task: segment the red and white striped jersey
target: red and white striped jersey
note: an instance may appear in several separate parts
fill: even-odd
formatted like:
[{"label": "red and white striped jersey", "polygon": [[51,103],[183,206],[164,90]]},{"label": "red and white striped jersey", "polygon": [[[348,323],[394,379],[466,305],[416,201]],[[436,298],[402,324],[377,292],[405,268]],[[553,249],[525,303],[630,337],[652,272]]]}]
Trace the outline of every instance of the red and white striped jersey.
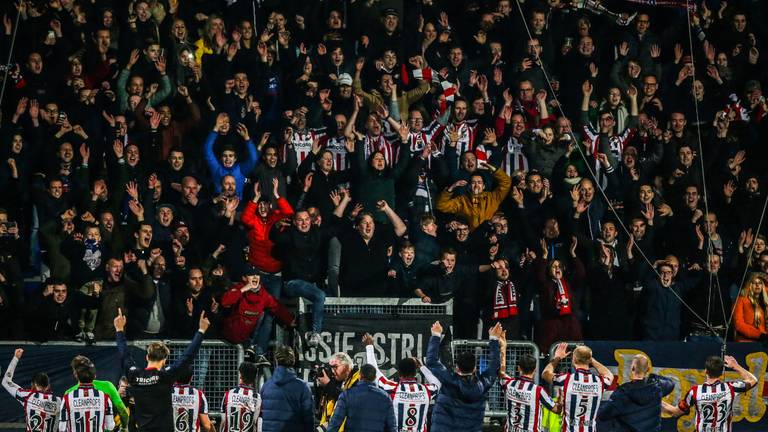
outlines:
[{"label": "red and white striped jersey", "polygon": [[521,170],[527,172],[529,171],[529,166],[527,158],[523,152],[523,143],[518,139],[514,137],[510,137],[507,141],[503,150],[504,154],[502,160],[501,167],[509,176],[513,176],[513,172]]},{"label": "red and white striped jersey", "polygon": [[554,406],[554,402],[542,387],[526,377],[506,377],[501,380],[501,385],[504,390],[507,404],[507,420],[505,428],[505,432],[539,432],[543,431],[542,418],[542,406],[551,410]]},{"label": "red and white striped jersey", "polygon": [[564,406],[564,413],[562,423],[562,432],[596,432],[596,417],[605,388],[612,384],[604,377],[585,369],[575,369],[575,371],[556,375],[553,381],[554,385],[563,387],[563,393],[562,398]]},{"label": "red and white striped jersey", "polygon": [[450,123],[437,131],[441,133],[439,149],[444,152],[446,148],[450,145],[450,136],[452,131],[455,130],[458,132],[458,143],[456,144],[457,164],[463,152],[472,151],[475,149],[475,141],[477,130],[477,120],[468,120],[458,123]]},{"label": "red and white striped jersey", "polygon": [[696,411],[695,427],[697,432],[730,432],[733,410],[736,394],[746,392],[749,388],[745,382],[741,381],[726,382],[716,381],[714,383],[697,385],[692,387],[678,405],[680,410],[687,413],[691,407],[695,407]]},{"label": "red and white striped jersey", "polygon": [[57,417],[61,399],[51,393],[24,389],[13,382],[13,374],[18,360],[15,356],[11,361],[5,374],[2,380],[3,387],[20,403],[24,406],[26,432],[55,432],[57,425]]},{"label": "red and white striped jersey", "polygon": [[258,419],[261,407],[261,399],[259,393],[249,386],[239,386],[226,392],[222,401],[222,406],[221,410],[222,414],[221,432],[258,432]]},{"label": "red and white striped jersey", "polygon": [[378,387],[387,392],[392,399],[397,423],[397,428],[398,432],[426,432],[427,424],[427,415],[431,399],[436,395],[440,387],[431,383],[423,384],[412,378],[408,379],[402,379],[398,381],[392,381],[381,375],[376,382]]},{"label": "red and white striped jersey", "polygon": [[200,422],[199,415],[208,415],[208,403],[204,393],[200,390],[187,385],[176,384],[173,388],[172,398],[172,402],[174,421],[174,432],[195,432],[200,430]]},{"label": "red and white striped jersey", "polygon": [[404,378],[397,381],[388,380],[378,368],[373,346],[369,344],[366,348],[366,361],[375,367],[377,372],[376,386],[388,393],[392,399],[397,423],[397,432],[427,432],[427,415],[431,399],[435,397],[441,386],[436,377],[425,367],[420,368],[428,383],[420,383],[414,378]]},{"label": "red and white striped jersey", "polygon": [[388,140],[383,134],[376,137],[372,137],[368,135],[364,135],[363,142],[364,156],[366,160],[376,151],[381,152],[384,156],[387,167],[393,167],[397,160],[398,156],[398,147],[393,144],[392,141]]},{"label": "red and white striped jersey", "polygon": [[59,416],[59,432],[96,432],[111,431],[115,426],[112,403],[107,394],[94,388],[91,384],[80,384],[79,388],[64,396],[62,400]]},{"label": "red and white striped jersey", "polygon": [[349,163],[347,159],[346,138],[343,136],[335,136],[327,139],[325,145],[325,149],[329,151],[333,156],[334,165],[333,168],[337,171],[342,171],[349,168]]},{"label": "red and white striped jersey", "polygon": [[[297,162],[299,165],[311,152],[312,144],[314,140],[324,136],[324,129],[306,129],[308,130],[300,131],[294,130],[291,140],[291,143],[295,152],[296,152]],[[286,149],[284,146],[283,151],[283,163],[287,160],[285,153]]]}]

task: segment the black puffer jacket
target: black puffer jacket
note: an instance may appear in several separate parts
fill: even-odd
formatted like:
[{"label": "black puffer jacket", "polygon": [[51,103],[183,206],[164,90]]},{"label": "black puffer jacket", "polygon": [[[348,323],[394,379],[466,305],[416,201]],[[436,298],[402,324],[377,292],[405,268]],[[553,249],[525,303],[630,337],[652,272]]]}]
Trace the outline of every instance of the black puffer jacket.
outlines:
[{"label": "black puffer jacket", "polygon": [[667,378],[652,374],[644,380],[634,380],[623,384],[614,391],[609,401],[604,402],[600,407],[598,413],[598,430],[612,432],[610,431],[652,432],[661,430],[661,399],[674,389],[674,382]]}]

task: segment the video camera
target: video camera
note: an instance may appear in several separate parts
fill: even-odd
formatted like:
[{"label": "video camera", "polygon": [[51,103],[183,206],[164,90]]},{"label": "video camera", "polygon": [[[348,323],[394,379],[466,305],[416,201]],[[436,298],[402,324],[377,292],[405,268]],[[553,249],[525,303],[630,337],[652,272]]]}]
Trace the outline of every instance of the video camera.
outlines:
[{"label": "video camera", "polygon": [[333,369],[330,364],[326,363],[318,363],[311,366],[309,373],[309,379],[312,381],[317,381],[317,378],[323,375],[323,373],[328,377],[332,379],[333,377]]}]

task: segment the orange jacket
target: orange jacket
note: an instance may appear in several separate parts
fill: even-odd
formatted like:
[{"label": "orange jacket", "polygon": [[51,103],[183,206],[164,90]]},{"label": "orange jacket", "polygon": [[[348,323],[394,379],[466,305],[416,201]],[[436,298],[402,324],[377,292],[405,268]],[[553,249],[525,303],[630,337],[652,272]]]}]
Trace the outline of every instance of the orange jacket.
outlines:
[{"label": "orange jacket", "polygon": [[758,340],[761,335],[766,333],[766,310],[763,311],[763,319],[759,327],[755,327],[754,322],[754,308],[747,297],[743,296],[739,296],[734,307],[734,312],[733,316],[735,332],[735,340],[738,342],[752,342]]}]

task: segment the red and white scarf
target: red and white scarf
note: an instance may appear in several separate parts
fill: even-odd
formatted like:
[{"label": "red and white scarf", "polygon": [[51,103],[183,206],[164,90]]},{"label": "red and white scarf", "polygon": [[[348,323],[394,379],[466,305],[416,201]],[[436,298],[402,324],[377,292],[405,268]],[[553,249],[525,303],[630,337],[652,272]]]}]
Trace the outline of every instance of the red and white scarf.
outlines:
[{"label": "red and white scarf", "polygon": [[509,280],[504,281],[497,281],[495,291],[493,319],[502,319],[517,316],[518,314],[518,301],[516,288],[513,282]]},{"label": "red and white scarf", "polygon": [[571,298],[567,281],[563,278],[558,279],[553,279],[553,281],[556,285],[557,289],[556,298],[556,306],[559,311],[560,316],[570,315],[572,312]]}]

